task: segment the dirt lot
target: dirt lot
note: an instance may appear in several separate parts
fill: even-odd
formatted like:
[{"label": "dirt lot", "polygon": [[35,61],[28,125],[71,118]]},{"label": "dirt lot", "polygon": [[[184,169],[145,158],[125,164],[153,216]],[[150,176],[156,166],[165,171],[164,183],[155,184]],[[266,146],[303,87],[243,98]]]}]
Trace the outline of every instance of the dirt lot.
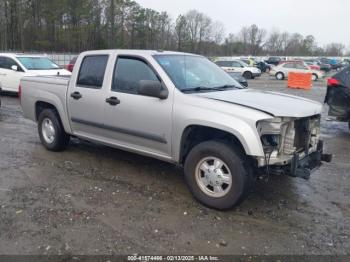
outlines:
[{"label": "dirt lot", "polygon": [[[60,153],[47,152],[40,144],[35,124],[23,118],[17,97],[4,96],[0,113],[0,254],[132,254],[136,253],[155,254],[350,254],[350,189],[349,162],[350,134],[347,125],[324,120],[322,124],[322,135],[328,151],[334,153],[334,161],[314,173],[310,181],[285,177],[271,177],[269,182],[259,180],[253,193],[240,207],[228,212],[220,212],[207,209],[193,200],[185,185],[181,170],[162,162],[98,145],[74,140],[67,151]],[[286,92],[322,101],[325,94],[325,82],[320,80],[311,91],[287,90],[285,83],[263,77],[249,82],[251,88]]]}]

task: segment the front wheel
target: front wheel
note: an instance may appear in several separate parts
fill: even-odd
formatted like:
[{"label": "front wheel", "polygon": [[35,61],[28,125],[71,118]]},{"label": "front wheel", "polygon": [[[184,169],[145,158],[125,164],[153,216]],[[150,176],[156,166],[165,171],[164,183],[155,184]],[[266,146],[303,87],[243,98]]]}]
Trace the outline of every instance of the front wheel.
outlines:
[{"label": "front wheel", "polygon": [[38,120],[38,130],[40,139],[45,148],[51,151],[56,151],[54,152],[62,151],[66,148],[68,144],[70,139],[69,135],[65,132],[58,114],[55,110],[51,109],[44,109],[40,114]]},{"label": "front wheel", "polygon": [[312,74],[312,81],[317,81],[318,80],[318,76],[316,74]]},{"label": "front wheel", "polygon": [[220,210],[224,210],[229,209],[237,205],[246,198],[251,189],[253,180],[251,173],[246,165],[244,154],[234,147],[221,142],[213,141],[207,141],[199,144],[192,149],[186,159],[185,164],[185,178],[188,186],[194,197],[200,202],[206,206]]}]

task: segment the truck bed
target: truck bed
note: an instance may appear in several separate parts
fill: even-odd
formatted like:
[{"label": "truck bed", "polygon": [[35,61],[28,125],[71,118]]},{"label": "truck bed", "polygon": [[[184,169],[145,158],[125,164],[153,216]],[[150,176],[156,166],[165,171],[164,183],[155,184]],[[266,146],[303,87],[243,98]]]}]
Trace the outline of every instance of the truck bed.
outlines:
[{"label": "truck bed", "polygon": [[66,108],[67,92],[68,85],[70,80],[70,76],[54,76],[38,76],[26,77],[22,78],[21,83],[21,103],[24,114],[25,117],[37,122],[36,109],[36,101],[40,101],[45,102],[51,104],[55,106],[62,119],[62,123],[66,128],[70,129],[69,123],[67,121],[67,112]]}]

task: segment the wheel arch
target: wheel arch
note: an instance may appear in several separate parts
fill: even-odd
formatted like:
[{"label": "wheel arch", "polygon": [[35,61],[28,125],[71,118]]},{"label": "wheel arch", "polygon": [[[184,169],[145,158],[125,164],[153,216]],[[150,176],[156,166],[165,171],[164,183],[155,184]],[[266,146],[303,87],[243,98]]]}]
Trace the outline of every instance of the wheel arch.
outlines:
[{"label": "wheel arch", "polygon": [[70,126],[66,119],[66,117],[64,117],[64,110],[58,106],[57,105],[57,104],[52,101],[49,101],[44,99],[40,99],[36,101],[34,106],[35,110],[35,121],[37,122],[39,118],[40,113],[44,110],[47,109],[51,109],[56,111],[60,119],[59,120],[62,124],[66,133],[70,133]]},{"label": "wheel arch", "polygon": [[233,145],[237,146],[239,150],[247,156],[251,154],[251,151],[245,140],[237,133],[231,132],[227,130],[224,130],[220,128],[207,126],[198,124],[194,124],[186,127],[182,132],[180,145],[178,157],[178,162],[182,165],[188,154],[192,148],[202,142],[213,140],[224,141]]}]

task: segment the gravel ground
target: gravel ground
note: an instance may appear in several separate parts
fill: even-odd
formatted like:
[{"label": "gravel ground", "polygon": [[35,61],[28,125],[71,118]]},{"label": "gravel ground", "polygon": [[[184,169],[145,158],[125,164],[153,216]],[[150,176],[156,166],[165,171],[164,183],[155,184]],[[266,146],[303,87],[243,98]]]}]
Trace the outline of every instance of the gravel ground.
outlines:
[{"label": "gravel ground", "polygon": [[[322,125],[322,134],[327,151],[334,153],[334,161],[315,172],[309,181],[282,176],[272,176],[269,181],[258,181],[255,190],[241,206],[228,212],[218,212],[204,207],[193,200],[185,185],[181,170],[169,164],[148,158],[90,143],[74,140],[66,152],[60,153],[47,152],[40,144],[35,124],[23,118],[18,98],[3,95],[0,113],[0,254],[91,254],[132,254],[136,253],[153,254],[270,254],[350,254],[350,191],[349,162],[350,133],[346,124],[327,121],[325,115]],[[307,91],[286,89],[286,83],[263,77],[249,82],[251,88],[284,92],[322,101],[325,95],[325,81],[318,81],[312,90]]]}]

